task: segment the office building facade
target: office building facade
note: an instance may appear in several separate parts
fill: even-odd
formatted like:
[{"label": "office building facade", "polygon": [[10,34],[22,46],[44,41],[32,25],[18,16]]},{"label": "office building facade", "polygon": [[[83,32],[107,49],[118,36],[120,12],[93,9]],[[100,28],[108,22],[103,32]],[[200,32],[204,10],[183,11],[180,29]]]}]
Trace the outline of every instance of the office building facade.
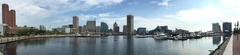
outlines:
[{"label": "office building facade", "polygon": [[4,25],[4,29],[6,29],[5,32],[9,34],[15,34],[17,25],[16,24],[16,11],[14,10],[9,10],[9,8],[8,4],[2,4],[2,24]]},{"label": "office building facade", "polygon": [[100,32],[104,33],[108,32],[109,28],[107,24],[105,22],[101,22]]},{"label": "office building facade", "polygon": [[113,31],[116,33],[120,32],[119,31],[119,27],[117,23],[115,22],[113,26]]},{"label": "office building facade", "polygon": [[129,36],[133,35],[133,34],[134,28],[133,30],[134,26],[134,16],[132,15],[127,15],[127,35],[129,35]]},{"label": "office building facade", "polygon": [[212,26],[212,31],[215,33],[221,33],[221,29],[219,23],[213,23]]}]

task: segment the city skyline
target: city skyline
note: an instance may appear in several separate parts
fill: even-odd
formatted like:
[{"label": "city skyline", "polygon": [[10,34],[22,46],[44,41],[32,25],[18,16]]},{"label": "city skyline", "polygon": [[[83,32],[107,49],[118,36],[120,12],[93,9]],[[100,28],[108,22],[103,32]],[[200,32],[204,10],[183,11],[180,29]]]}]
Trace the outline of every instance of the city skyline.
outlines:
[{"label": "city skyline", "polygon": [[[36,27],[38,27],[38,25],[42,25],[55,27],[59,27],[62,25],[71,24],[72,18],[70,17],[74,16],[78,16],[81,18],[79,22],[80,22],[80,26],[82,26],[86,24],[87,20],[97,19],[96,20],[96,25],[100,27],[100,22],[106,22],[109,26],[113,26],[114,22],[117,22],[121,30],[124,28],[122,28],[126,23],[125,16],[129,14],[134,15],[135,19],[135,24],[134,29],[137,29],[139,27],[145,27],[148,29],[146,30],[151,30],[157,27],[157,26],[161,26],[168,25],[170,30],[171,29],[179,28],[182,29],[186,29],[192,31],[201,31],[199,30],[207,31],[211,30],[211,24],[216,22],[220,23],[220,27],[222,22],[231,22],[233,23],[240,20],[239,19],[240,17],[238,16],[240,11],[238,11],[240,6],[239,5],[237,0],[197,0],[192,1],[192,0],[181,1],[173,0],[140,0],[142,1],[134,0],[83,0],[79,1],[73,0],[64,0],[38,1],[24,0],[12,2],[13,1],[4,0],[0,2],[3,3],[8,3],[10,8],[15,10],[17,11],[16,15],[17,19],[17,25],[21,26],[26,25],[32,26],[37,25]],[[29,10],[33,10],[30,13]],[[45,5],[40,5],[42,4],[47,4]]]}]

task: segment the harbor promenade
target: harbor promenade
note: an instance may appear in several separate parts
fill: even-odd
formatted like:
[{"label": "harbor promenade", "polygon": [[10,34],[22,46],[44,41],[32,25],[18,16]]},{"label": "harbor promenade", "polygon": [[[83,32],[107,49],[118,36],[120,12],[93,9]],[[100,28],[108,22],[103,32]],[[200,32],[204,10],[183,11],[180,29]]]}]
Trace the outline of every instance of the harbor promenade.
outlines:
[{"label": "harbor promenade", "polygon": [[25,36],[11,37],[0,37],[0,44],[11,42],[13,42],[27,39],[41,38],[45,38],[56,37],[87,37],[98,36],[100,35],[87,35],[89,36],[83,35],[32,35],[30,36]]},{"label": "harbor promenade", "polygon": [[231,38],[229,42],[230,43],[228,43],[223,55],[240,55],[240,34],[234,34]]},{"label": "harbor promenade", "polygon": [[222,51],[224,51],[223,54],[224,55],[233,55],[233,40],[234,34],[230,39],[228,43],[227,45],[226,43],[226,46],[225,50]]},{"label": "harbor promenade", "polygon": [[[42,38],[49,37],[58,36],[56,35],[37,35],[33,36],[25,36],[11,37],[0,37],[0,44],[11,42],[22,40],[36,38]],[[61,36],[61,35],[60,34],[60,36]]]}]

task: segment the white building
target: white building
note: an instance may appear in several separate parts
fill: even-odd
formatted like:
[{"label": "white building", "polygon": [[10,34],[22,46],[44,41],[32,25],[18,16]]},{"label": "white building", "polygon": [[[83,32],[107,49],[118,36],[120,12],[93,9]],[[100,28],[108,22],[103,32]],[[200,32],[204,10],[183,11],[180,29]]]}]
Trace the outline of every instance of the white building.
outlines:
[{"label": "white building", "polygon": [[46,30],[46,27],[44,25],[40,25],[39,28],[41,30]]},{"label": "white building", "polygon": [[65,33],[70,33],[71,32],[71,28],[65,28]]},{"label": "white building", "polygon": [[0,24],[0,35],[3,36],[4,36],[4,25],[2,24]]}]

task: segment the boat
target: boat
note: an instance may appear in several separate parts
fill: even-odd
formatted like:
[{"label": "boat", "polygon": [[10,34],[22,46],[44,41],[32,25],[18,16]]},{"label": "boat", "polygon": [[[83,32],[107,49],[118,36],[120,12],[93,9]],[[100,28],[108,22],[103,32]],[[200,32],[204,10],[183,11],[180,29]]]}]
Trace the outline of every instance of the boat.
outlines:
[{"label": "boat", "polygon": [[180,35],[176,35],[178,36],[174,36],[174,40],[186,40],[188,39]]},{"label": "boat", "polygon": [[147,38],[147,36],[143,35],[136,35],[137,38]]},{"label": "boat", "polygon": [[153,37],[155,40],[164,40],[168,39],[167,35],[164,34],[164,33],[160,33]]}]

